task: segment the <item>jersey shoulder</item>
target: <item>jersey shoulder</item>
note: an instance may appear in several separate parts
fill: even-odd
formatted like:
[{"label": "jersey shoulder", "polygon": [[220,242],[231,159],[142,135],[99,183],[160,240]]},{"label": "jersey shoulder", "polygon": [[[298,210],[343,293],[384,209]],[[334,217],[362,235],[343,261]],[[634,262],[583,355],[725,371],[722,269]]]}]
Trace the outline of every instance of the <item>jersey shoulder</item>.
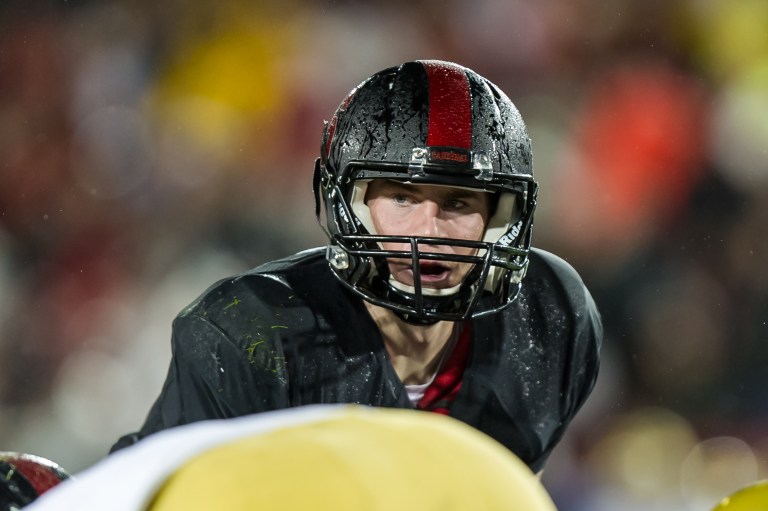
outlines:
[{"label": "jersey shoulder", "polygon": [[199,319],[230,335],[251,334],[258,324],[282,333],[284,337],[311,333],[327,322],[350,322],[350,316],[355,316],[357,311],[355,301],[339,282],[331,270],[322,247],[301,252],[282,259],[271,261],[240,274],[223,279],[215,283],[176,316],[175,325],[199,324]]},{"label": "jersey shoulder", "polygon": [[523,287],[527,284],[548,289],[552,291],[561,293],[576,305],[595,307],[594,303],[588,290],[577,270],[564,259],[550,252],[537,248],[532,248],[529,257],[530,261],[528,273],[523,281]]},{"label": "jersey shoulder", "polygon": [[[529,270],[522,284],[522,296],[527,303],[539,303],[542,310],[550,311],[544,317],[568,317],[579,332],[592,332],[591,336],[595,338],[599,344],[602,337],[602,319],[597,306],[590,292],[576,269],[562,258],[550,252],[536,248],[532,248],[530,254]],[[554,314],[555,309],[558,313]]]},{"label": "jersey shoulder", "polygon": [[180,312],[179,316],[196,315],[207,317],[214,311],[219,310],[223,311],[258,302],[267,307],[282,308],[296,297],[295,283],[307,279],[313,281],[326,279],[329,272],[324,255],[324,249],[316,248],[294,254],[285,258],[268,262],[244,272],[224,278],[214,283]]}]

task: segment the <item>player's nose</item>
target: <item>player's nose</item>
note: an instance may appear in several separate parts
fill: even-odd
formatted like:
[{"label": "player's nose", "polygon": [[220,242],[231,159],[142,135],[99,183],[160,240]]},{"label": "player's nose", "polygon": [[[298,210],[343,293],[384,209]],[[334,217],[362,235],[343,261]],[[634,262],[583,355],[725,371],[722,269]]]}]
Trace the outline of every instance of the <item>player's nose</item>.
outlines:
[{"label": "player's nose", "polygon": [[424,237],[443,237],[443,231],[441,217],[440,219],[441,211],[439,205],[433,201],[423,201],[419,206],[417,214],[414,215],[413,230],[412,235]]}]

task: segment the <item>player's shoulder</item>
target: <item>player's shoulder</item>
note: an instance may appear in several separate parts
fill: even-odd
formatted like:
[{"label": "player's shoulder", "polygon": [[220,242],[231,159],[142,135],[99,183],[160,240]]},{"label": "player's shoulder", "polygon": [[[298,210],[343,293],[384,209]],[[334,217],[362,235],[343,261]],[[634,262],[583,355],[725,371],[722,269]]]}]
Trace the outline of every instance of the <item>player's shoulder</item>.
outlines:
[{"label": "player's shoulder", "polygon": [[191,314],[204,315],[213,310],[227,310],[228,308],[254,306],[278,307],[285,306],[286,302],[295,298],[295,283],[304,279],[323,279],[329,272],[323,248],[314,248],[280,259],[265,263],[244,272],[221,279],[210,286],[181,312],[180,316]]},{"label": "player's shoulder", "polygon": [[[592,357],[596,357],[602,342],[603,328],[600,312],[590,292],[575,268],[564,259],[550,252],[539,249],[532,249],[530,253],[529,271],[523,281],[521,293],[518,301],[517,309],[511,309],[511,313],[520,312],[520,306],[525,310],[535,310],[540,311],[532,316],[534,321],[542,321],[547,324],[570,325],[571,338],[579,340],[578,344]],[[562,339],[561,334],[552,339]],[[530,305],[527,309],[524,304]]]},{"label": "player's shoulder", "polygon": [[546,289],[551,292],[558,291],[578,308],[585,306],[594,307],[594,303],[588,289],[579,273],[571,264],[561,257],[551,252],[538,248],[532,248],[529,255],[529,268],[523,285],[528,284],[541,290]]},{"label": "player's shoulder", "polygon": [[325,257],[326,251],[326,247],[317,247],[301,251],[289,256],[262,264],[246,272],[243,276],[283,275],[298,271],[327,270],[327,261]]},{"label": "player's shoulder", "polygon": [[529,254],[529,272],[534,273],[548,272],[563,280],[582,280],[576,269],[563,258],[553,253],[540,248],[532,247]]}]

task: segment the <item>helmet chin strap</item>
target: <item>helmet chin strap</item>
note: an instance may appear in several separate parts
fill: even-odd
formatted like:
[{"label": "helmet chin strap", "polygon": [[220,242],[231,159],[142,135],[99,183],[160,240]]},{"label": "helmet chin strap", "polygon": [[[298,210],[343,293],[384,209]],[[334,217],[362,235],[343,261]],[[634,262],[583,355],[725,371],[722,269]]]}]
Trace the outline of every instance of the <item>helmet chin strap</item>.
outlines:
[{"label": "helmet chin strap", "polygon": [[[405,285],[395,279],[390,275],[386,280],[389,285],[389,289],[385,291],[388,295],[387,299],[393,303],[403,304],[408,301],[416,299],[416,289],[412,286]],[[434,324],[442,320],[434,317],[420,317],[415,313],[405,311],[395,308],[391,308],[392,312],[400,319],[405,322],[412,325],[426,326]],[[378,259],[372,266],[371,275],[387,275],[386,262]],[[436,299],[444,298],[448,299],[452,295],[446,294],[441,296],[437,295],[428,296],[425,292],[425,288],[422,288],[422,300],[431,298]],[[458,286],[452,289],[452,294],[456,294],[456,291],[462,286]],[[422,301],[422,308],[426,305]],[[381,265],[381,269],[376,267]]]},{"label": "helmet chin strap", "polygon": [[[461,284],[450,288],[440,289],[422,287],[421,292],[423,296],[430,296],[434,297],[445,296],[449,296],[457,294],[461,287]],[[402,313],[395,312],[397,315],[406,322],[410,324],[421,325],[432,325],[439,321],[435,319],[422,319]],[[400,282],[390,276],[389,282],[391,286],[404,292],[412,295],[416,295],[416,289],[412,286],[407,285]]]},{"label": "helmet chin strap", "polygon": [[432,318],[420,318],[416,316],[407,314],[397,310],[393,310],[394,314],[403,321],[409,324],[417,326],[428,326],[433,325],[439,322],[440,320]]}]

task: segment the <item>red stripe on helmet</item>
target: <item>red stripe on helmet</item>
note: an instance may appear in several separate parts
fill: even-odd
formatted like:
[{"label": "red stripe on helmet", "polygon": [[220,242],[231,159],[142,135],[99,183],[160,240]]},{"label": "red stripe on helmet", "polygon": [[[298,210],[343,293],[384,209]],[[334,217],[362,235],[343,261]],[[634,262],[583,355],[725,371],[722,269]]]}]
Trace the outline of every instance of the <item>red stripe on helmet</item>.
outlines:
[{"label": "red stripe on helmet", "polygon": [[438,61],[421,61],[426,70],[429,84],[429,121],[427,145],[431,147],[453,147],[467,149],[471,149],[472,133],[471,100],[468,79],[463,68],[455,64]]},{"label": "red stripe on helmet", "polygon": [[34,489],[39,496],[62,481],[62,474],[57,473],[55,469],[42,463],[39,463],[31,459],[25,459],[18,456],[8,461],[15,469]]}]

